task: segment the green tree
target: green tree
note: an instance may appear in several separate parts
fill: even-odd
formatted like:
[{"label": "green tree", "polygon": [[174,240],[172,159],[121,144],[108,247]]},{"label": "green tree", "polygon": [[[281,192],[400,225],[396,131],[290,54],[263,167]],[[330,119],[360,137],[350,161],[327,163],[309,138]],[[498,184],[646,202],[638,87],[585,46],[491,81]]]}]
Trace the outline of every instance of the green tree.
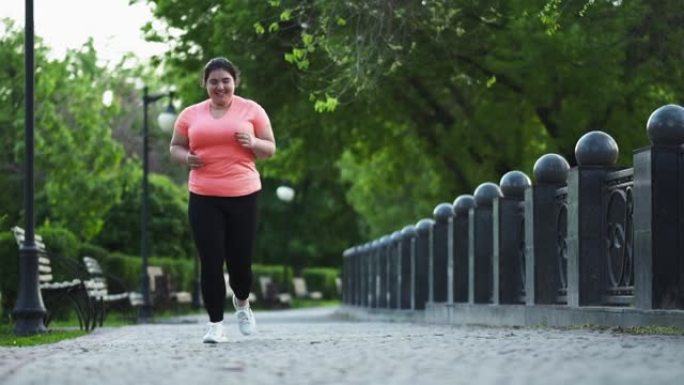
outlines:
[{"label": "green tree", "polygon": [[[172,181],[169,177],[158,174],[149,174],[150,190],[149,225],[150,255],[165,256],[180,258],[191,258],[194,254],[194,250],[187,220],[186,212],[188,195],[184,188]],[[140,234],[142,187],[142,171],[137,167],[129,178],[124,181],[122,198],[107,214],[104,219],[105,226],[94,241],[109,250],[122,252],[132,255],[138,255],[141,249]]]},{"label": "green tree", "polygon": [[[185,106],[206,98],[206,92],[199,87],[200,71],[206,61],[213,56],[227,56],[241,68],[242,80],[237,92],[262,104],[268,112],[272,122],[278,146],[275,158],[259,162],[258,167],[263,177],[264,187],[261,196],[261,211],[256,260],[271,263],[284,262],[287,248],[306,264],[339,264],[342,249],[360,240],[357,214],[344,199],[346,184],[341,182],[335,162],[344,142],[337,137],[345,131],[338,130],[333,115],[315,114],[308,93],[301,90],[298,84],[298,71],[282,59],[291,48],[289,41],[295,38],[297,32],[292,21],[281,18],[267,2],[251,2],[242,0],[183,2],[162,0],[153,2],[155,15],[168,25],[168,29],[158,30],[148,27],[148,35],[150,39],[168,42],[173,48],[162,60],[168,68],[167,75],[178,87],[178,93]],[[284,181],[293,184],[297,191],[295,203],[287,206],[275,198],[275,188]],[[256,32],[255,21],[278,28],[280,32],[278,36]],[[311,152],[309,147],[315,143],[321,151]],[[175,35],[182,29],[182,36]]]},{"label": "green tree", "polygon": [[[91,240],[103,228],[105,215],[118,203],[134,171],[141,168],[133,151],[140,152],[140,146],[134,150],[126,140],[134,125],[139,131],[140,99],[135,80],[150,76],[126,54],[119,63],[101,63],[90,41],[79,49],[69,51],[63,59],[50,59],[47,55],[48,49],[38,36],[36,41],[35,120],[36,219],[38,225],[46,221],[55,226],[64,226],[79,236],[80,240]],[[23,32],[9,20],[3,20],[0,36],[0,139],[6,150],[0,159],[0,177],[4,187],[0,194],[0,213],[9,225],[20,224],[23,206],[24,118],[24,83]],[[105,104],[103,98],[106,93],[111,99]],[[124,149],[130,149],[128,157]]]},{"label": "green tree", "polygon": [[[481,1],[434,0],[418,2],[375,1],[314,1],[284,0],[254,3],[239,0],[186,2],[171,0],[154,0],[156,16],[184,32],[173,36],[149,29],[151,37],[176,44],[166,58],[181,74],[195,73],[205,59],[217,53],[235,57],[249,79],[243,91],[263,102],[273,112],[277,138],[283,138],[286,149],[264,168],[265,175],[297,180],[335,178],[335,187],[346,190],[345,198],[353,211],[362,217],[360,229],[366,237],[387,233],[431,214],[431,206],[471,192],[483,181],[497,182],[504,173],[515,168],[530,174],[535,160],[546,152],[561,153],[574,165],[574,145],[581,135],[590,130],[603,130],[615,137],[621,147],[620,163],[629,165],[633,149],[648,143],[643,127],[650,112],[661,105],[677,101],[682,95],[681,42],[683,30],[678,0],[638,1],[493,0]],[[385,201],[392,209],[378,207]]]}]

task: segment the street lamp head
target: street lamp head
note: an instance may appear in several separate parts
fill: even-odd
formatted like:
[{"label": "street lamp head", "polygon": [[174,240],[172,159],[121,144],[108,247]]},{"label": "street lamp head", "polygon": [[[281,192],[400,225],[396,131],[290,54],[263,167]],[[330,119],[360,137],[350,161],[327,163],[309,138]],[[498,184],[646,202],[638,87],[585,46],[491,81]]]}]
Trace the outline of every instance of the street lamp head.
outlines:
[{"label": "street lamp head", "polygon": [[276,194],[281,201],[287,202],[291,202],[294,198],[295,194],[295,190],[291,187],[283,185],[284,186],[279,186],[276,190]]},{"label": "street lamp head", "polygon": [[170,100],[169,104],[165,110],[159,114],[158,119],[158,124],[162,131],[167,132],[172,132],[177,116],[176,111],[171,101]]}]

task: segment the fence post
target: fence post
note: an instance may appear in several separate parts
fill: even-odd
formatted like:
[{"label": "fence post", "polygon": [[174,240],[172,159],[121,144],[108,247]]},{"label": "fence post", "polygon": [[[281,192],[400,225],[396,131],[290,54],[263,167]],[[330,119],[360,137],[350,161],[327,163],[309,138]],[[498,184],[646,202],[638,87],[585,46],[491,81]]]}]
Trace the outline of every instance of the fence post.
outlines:
[{"label": "fence post", "polygon": [[393,309],[398,309],[400,304],[401,296],[401,241],[402,237],[400,231],[394,231],[390,237],[389,255],[390,261],[390,267],[389,272],[390,276],[389,281],[389,291],[390,295],[389,300],[389,307]]},{"label": "fence post", "polygon": [[381,277],[380,258],[382,251],[382,244],[378,238],[371,243],[373,260],[372,264],[373,278],[372,277],[373,282],[371,288],[372,292],[371,296],[372,300],[371,303],[371,307],[377,308],[380,307],[380,293]]},{"label": "fence post", "polygon": [[368,244],[364,243],[358,247],[357,264],[357,268],[359,272],[359,282],[358,303],[360,307],[366,307],[368,304],[368,278],[369,274],[368,267]]},{"label": "fence post", "polygon": [[479,185],[474,192],[475,206],[469,212],[469,303],[490,303],[492,299],[492,274],[493,243],[492,224],[492,199],[503,196],[497,184],[486,182]]},{"label": "fence post", "polygon": [[416,239],[415,269],[414,279],[415,285],[414,289],[415,309],[421,310],[425,309],[425,304],[429,298],[430,282],[431,278],[429,274],[429,266],[430,256],[432,252],[432,231],[434,223],[432,219],[426,218],[420,220],[416,225],[417,238]]},{"label": "fence post", "polygon": [[452,282],[452,260],[453,250],[452,237],[453,233],[452,226],[453,208],[450,203],[441,203],[435,207],[433,214],[435,221],[433,232],[433,251],[430,263],[431,285],[430,296],[429,301],[433,303],[444,302],[453,303]]},{"label": "fence post", "polygon": [[363,278],[361,273],[360,264],[361,255],[360,250],[360,245],[353,247],[352,252],[350,257],[352,262],[351,264],[352,268],[352,273],[350,278],[352,279],[351,284],[352,295],[351,298],[351,304],[357,306],[361,306],[360,294],[361,292],[361,283]]},{"label": "fence post", "polygon": [[350,278],[352,269],[351,266],[351,262],[352,248],[348,248],[343,251],[342,255],[343,259],[342,274],[342,293],[341,291],[342,299],[342,303],[349,306],[351,296],[350,294],[351,282]]},{"label": "fence post", "polygon": [[401,265],[400,309],[414,309],[414,288],[415,282],[414,278],[415,264],[415,245],[416,231],[414,225],[406,225],[401,231],[401,243],[400,247]]},{"label": "fence post", "polygon": [[570,167],[566,159],[557,154],[545,154],[536,161],[533,170],[535,184],[525,190],[525,243],[526,247],[525,260],[525,293],[527,305],[544,304],[555,304],[560,286],[559,267],[559,242],[564,244],[565,239],[559,240],[558,221],[560,212],[560,208],[555,200],[558,189],[566,185],[567,175]]},{"label": "fence post", "polygon": [[374,300],[373,297],[375,285],[374,268],[373,270],[374,262],[374,255],[375,249],[374,242],[376,241],[372,241],[366,244],[365,255],[366,281],[366,301],[365,306],[369,308],[373,307]]},{"label": "fence post", "polygon": [[651,114],[647,122],[647,132],[652,145],[634,152],[634,242],[635,306],[640,309],[684,309],[684,245],[681,240],[684,236],[684,200],[682,194],[684,190],[684,155],[682,147],[684,143],[684,108],[673,104],[660,107]]},{"label": "fence post", "polygon": [[378,243],[377,264],[378,268],[376,273],[377,279],[377,308],[386,308],[388,304],[388,280],[389,276],[388,271],[388,260],[389,236],[385,235],[379,238]]},{"label": "fence post", "polygon": [[532,184],[527,175],[519,171],[510,171],[503,175],[500,181],[500,187],[504,197],[494,197],[493,202],[493,263],[492,268],[493,276],[493,304],[508,304],[524,302],[523,298],[524,288],[524,280],[522,276],[524,272],[524,190]]},{"label": "fence post", "polygon": [[450,290],[453,290],[453,302],[468,302],[469,297],[469,212],[471,208],[475,207],[475,201],[472,195],[465,194],[459,196],[454,200],[453,207],[454,214],[453,219],[453,232],[452,236],[453,242],[453,283]]},{"label": "fence post", "polygon": [[605,245],[603,226],[603,196],[602,192],[603,182],[607,173],[614,170],[618,155],[618,145],[612,137],[602,131],[592,131],[582,136],[576,144],[575,155],[578,165],[568,172],[568,204],[567,241],[568,249],[567,272],[567,305],[572,306],[601,305],[607,275]]}]

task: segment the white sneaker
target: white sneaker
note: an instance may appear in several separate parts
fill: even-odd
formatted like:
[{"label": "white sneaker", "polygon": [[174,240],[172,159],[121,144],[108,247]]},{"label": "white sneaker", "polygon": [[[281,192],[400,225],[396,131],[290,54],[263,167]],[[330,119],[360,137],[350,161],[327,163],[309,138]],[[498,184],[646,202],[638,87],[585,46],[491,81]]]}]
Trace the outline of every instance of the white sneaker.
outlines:
[{"label": "white sneaker", "polygon": [[208,325],[208,330],[203,339],[203,343],[215,343],[224,342],[227,340],[224,334],[223,323],[222,321],[214,323],[210,322],[206,325]]},{"label": "white sneaker", "polygon": [[255,318],[250,307],[248,302],[246,306],[242,307],[238,305],[237,298],[234,294],[232,300],[234,306],[236,310],[236,317],[238,322],[238,326],[240,331],[243,335],[249,335],[253,334],[256,330],[256,325]]}]

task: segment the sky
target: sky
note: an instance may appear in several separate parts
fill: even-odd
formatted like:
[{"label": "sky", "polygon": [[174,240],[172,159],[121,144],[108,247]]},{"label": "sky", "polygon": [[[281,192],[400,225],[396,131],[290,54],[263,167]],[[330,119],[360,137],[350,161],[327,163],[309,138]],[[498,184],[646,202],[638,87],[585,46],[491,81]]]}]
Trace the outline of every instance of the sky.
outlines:
[{"label": "sky", "polygon": [[[94,45],[100,59],[108,61],[116,61],[126,52],[134,52],[142,61],[153,55],[162,53],[167,48],[163,44],[145,42],[140,29],[152,16],[149,5],[145,3],[128,4],[130,0],[33,0],[35,36],[42,38],[44,42],[51,50],[51,58],[63,58],[68,48],[80,48],[87,40],[90,35],[94,40]],[[0,18],[8,17],[15,20],[18,26],[23,27],[25,19],[25,0],[0,0]]]}]

